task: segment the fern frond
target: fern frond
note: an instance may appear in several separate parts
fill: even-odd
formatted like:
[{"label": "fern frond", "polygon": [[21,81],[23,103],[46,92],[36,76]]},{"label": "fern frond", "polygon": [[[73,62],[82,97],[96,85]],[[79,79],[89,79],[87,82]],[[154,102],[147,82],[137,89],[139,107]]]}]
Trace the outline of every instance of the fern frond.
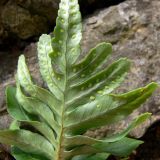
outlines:
[{"label": "fern frond", "polygon": [[122,58],[105,67],[103,65],[112,52],[112,48],[111,44],[103,42],[98,45],[89,51],[83,59],[79,60],[79,56],[81,52],[80,43],[82,36],[82,32],[81,15],[79,9],[78,0],[61,0],[55,27],[53,36],[44,34],[40,38],[38,44],[38,58],[40,71],[43,81],[47,84],[47,89],[41,88],[34,83],[28,69],[23,54],[19,58],[16,79],[16,87],[7,87],[6,94],[9,114],[13,117],[14,121],[9,130],[0,131],[0,142],[12,145],[12,155],[18,160],[105,160],[111,154],[122,157],[128,155],[138,146],[144,142],[135,139],[127,138],[128,133],[134,128],[150,117],[150,113],[145,113],[137,117],[131,122],[129,126],[119,133],[102,139],[97,139],[89,137],[84,134],[87,130],[105,125],[111,125],[125,119],[127,117],[150,97],[157,87],[156,83],[152,83],[144,87],[122,94],[114,94],[112,93],[123,81],[130,67],[130,61],[126,58]]}]

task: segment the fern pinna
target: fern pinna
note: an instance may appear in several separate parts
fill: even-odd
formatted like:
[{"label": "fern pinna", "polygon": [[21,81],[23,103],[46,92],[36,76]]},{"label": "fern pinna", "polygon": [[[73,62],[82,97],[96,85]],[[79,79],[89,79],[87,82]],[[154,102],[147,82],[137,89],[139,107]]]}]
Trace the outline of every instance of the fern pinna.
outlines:
[{"label": "fern pinna", "polygon": [[9,130],[4,130],[0,131],[0,142],[11,145],[11,152],[16,160],[105,160],[111,154],[122,157],[129,155],[134,149],[143,142],[131,138],[127,138],[127,134],[135,127],[150,117],[150,113],[145,113],[134,119],[129,126],[119,133],[107,137],[102,139],[97,139],[89,137],[84,134],[87,130],[105,125],[111,125],[124,119],[142,104],[152,93],[157,87],[157,83],[152,83],[142,88],[137,89],[127,93],[121,94],[112,94],[111,92],[123,81],[130,66],[130,61],[125,58],[121,58],[105,68],[103,67],[112,51],[112,46],[108,43],[101,43],[91,50],[83,59],[79,60],[79,56],[81,52],[80,43],[82,36],[81,29],[82,31],[81,16],[77,0],[61,0],[55,27],[54,32],[54,36],[44,34],[40,38],[38,45],[38,57],[41,75],[48,88],[46,89],[39,87],[33,82],[27,67],[24,55],[20,56],[18,63],[18,69],[16,77],[16,87],[7,87],[6,94],[9,114],[13,117],[14,120]]}]

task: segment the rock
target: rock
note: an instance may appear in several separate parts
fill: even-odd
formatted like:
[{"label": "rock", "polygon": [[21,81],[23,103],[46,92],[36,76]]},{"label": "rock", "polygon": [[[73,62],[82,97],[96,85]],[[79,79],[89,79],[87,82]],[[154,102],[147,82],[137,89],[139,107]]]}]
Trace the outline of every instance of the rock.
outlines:
[{"label": "rock", "polygon": [[[132,61],[132,67],[130,72],[127,78],[123,84],[118,91],[123,92],[145,85],[152,81],[160,82],[160,76],[159,78],[160,68],[160,44],[159,46],[160,37],[159,22],[160,13],[158,11],[160,6],[160,2],[157,0],[151,1],[141,0],[137,0],[133,1],[129,0],[116,6],[111,7],[107,9],[102,10],[96,13],[85,20],[84,25],[84,35],[82,43],[83,45],[83,53],[88,52],[88,49],[94,47],[98,43],[104,41],[109,42],[113,44],[113,55],[111,59],[116,59],[120,57],[129,57]],[[133,114],[135,116],[141,113],[146,112],[151,112],[153,115],[151,119],[138,128],[132,132],[132,135],[138,137],[142,136],[145,131],[151,124],[160,119],[160,103],[159,88],[154,95],[145,105]],[[128,119],[124,122],[113,127],[112,125],[112,130],[119,128],[120,129],[128,124]],[[102,130],[108,133],[108,128],[103,127]],[[133,117],[132,115],[130,119]]]},{"label": "rock", "polygon": [[50,26],[53,26],[55,19],[57,15],[57,11],[59,2],[58,0],[32,0],[34,1],[26,0],[14,0],[16,1],[11,0],[5,1],[3,0],[0,4],[0,15],[1,13],[0,22],[0,40],[1,38],[0,44],[6,43],[3,41],[7,39],[12,39],[14,36],[14,39],[21,39],[25,40],[32,37],[38,36],[42,33],[48,32],[50,28]]},{"label": "rock", "polygon": [[16,0],[16,4],[27,10],[31,13],[34,12],[34,14],[40,15],[42,17],[46,18],[49,23],[49,24],[53,24],[55,21],[57,15],[57,11],[59,4],[59,0],[31,0],[33,1],[29,0]]},{"label": "rock", "polygon": [[38,36],[40,33],[47,32],[48,28],[47,25],[47,20],[42,16],[37,15],[33,15],[27,10],[23,8],[18,6],[18,5],[11,3],[7,3],[2,11],[1,15],[2,19],[2,22],[6,29],[7,27],[9,32],[16,35],[18,37],[22,39],[26,39],[31,37],[34,36]]},{"label": "rock", "polygon": [[[120,4],[96,12],[92,15],[84,19],[83,35],[82,46],[83,50],[82,52],[82,56],[98,43],[104,41],[113,43],[113,55],[110,61],[116,59],[120,57],[129,57],[132,61],[132,68],[125,81],[122,86],[118,90],[118,92],[125,92],[138,87],[143,86],[147,84],[152,81],[160,82],[160,76],[159,78],[160,68],[160,43],[159,45],[160,37],[160,26],[159,22],[160,18],[160,11],[159,13],[160,4],[159,0],[150,1],[148,0],[128,0]],[[146,122],[141,126],[132,132],[132,136],[138,137],[142,136],[147,128],[156,121],[160,119],[160,97],[158,93],[160,90],[156,90],[158,91],[145,104],[130,117],[125,121],[115,126],[103,127],[95,132],[91,131],[87,134],[92,134],[92,136],[105,136],[110,133],[109,130],[113,132],[118,129],[120,130],[124,127],[128,125],[129,120],[141,113],[146,112],[151,112],[153,115],[151,119]],[[43,84],[39,75],[38,68],[35,51],[36,45],[32,44],[26,48],[25,53],[27,57],[29,66],[31,70],[32,74],[38,81],[39,84]],[[13,76],[15,71],[12,68],[12,72],[8,72],[11,68],[6,67],[3,71],[0,67],[0,73],[5,75],[2,80],[0,78],[0,86],[4,86],[4,84],[9,83],[13,80]],[[6,72],[9,74],[4,74]]]},{"label": "rock", "polygon": [[[4,43],[6,39],[13,39],[13,38],[17,40],[20,39],[24,40],[35,37],[39,36],[40,34],[52,31],[53,26],[54,26],[58,8],[59,4],[59,0],[7,0],[1,0],[0,3],[0,15],[1,13],[0,20],[0,44]],[[108,1],[107,2],[103,0],[79,0],[82,10],[83,13],[86,14],[91,12],[97,8],[108,5],[114,0],[106,0]],[[114,1],[114,2],[118,2],[121,0],[115,0]]]}]

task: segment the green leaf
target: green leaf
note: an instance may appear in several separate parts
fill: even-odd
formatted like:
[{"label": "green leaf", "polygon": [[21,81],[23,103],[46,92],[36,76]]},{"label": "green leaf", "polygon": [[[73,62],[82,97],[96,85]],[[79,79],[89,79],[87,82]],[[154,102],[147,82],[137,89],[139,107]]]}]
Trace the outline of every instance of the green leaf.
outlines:
[{"label": "green leaf", "polygon": [[100,153],[93,155],[88,155],[90,156],[87,155],[77,156],[72,159],[73,160],[106,160],[109,156],[109,154],[105,153]]},{"label": "green leaf", "polygon": [[126,75],[126,73],[129,69],[130,65],[130,62],[126,59],[120,59],[108,67],[91,76],[90,76],[87,78],[84,77],[82,80],[80,77],[80,82],[78,83],[72,82],[75,84],[71,84],[70,88],[71,90],[72,91],[67,94],[68,99],[67,102],[68,110],[71,110],[77,106],[79,106],[83,104],[85,104],[91,99],[95,99],[95,97],[99,97],[99,96],[107,94],[111,92],[117,87],[118,87],[123,80]]},{"label": "green leaf", "polygon": [[11,153],[14,157],[16,160],[48,160],[48,159],[44,157],[31,154],[29,154],[25,152],[24,152],[16,147],[12,147],[11,149]]},{"label": "green leaf", "polygon": [[[18,63],[18,72],[17,76],[18,80],[22,87],[24,87],[25,91],[32,96],[42,101],[48,105],[57,117],[57,114],[59,114],[61,110],[60,106],[60,102],[55,98],[53,94],[52,94],[46,90],[37,86],[32,82],[32,78],[31,77],[27,66],[25,60],[25,58],[22,54],[19,58]],[[45,66],[44,64],[43,67]],[[44,68],[43,71],[45,70]]]},{"label": "green leaf", "polygon": [[9,129],[12,130],[16,130],[20,129],[19,126],[20,126],[20,122],[16,120],[13,120],[10,125]]},{"label": "green leaf", "polygon": [[42,134],[45,138],[49,140],[51,144],[52,143],[55,147],[57,145],[56,142],[54,133],[52,129],[47,125],[43,122],[31,121],[21,121],[22,125],[21,128],[23,125],[23,129],[26,125],[26,128],[28,126],[32,126],[33,127]]},{"label": "green leaf", "polygon": [[64,87],[62,86],[64,81],[60,81],[61,78],[59,74],[56,74],[56,73],[52,67],[51,59],[49,58],[49,54],[52,50],[51,43],[51,37],[48,35],[42,35],[39,40],[38,45],[38,55],[40,70],[42,76],[44,81],[45,81],[48,86],[48,87],[53,94],[54,94],[56,98],[61,100],[62,97],[63,99],[63,93]]},{"label": "green leaf", "polygon": [[94,145],[95,148],[101,151],[113,154],[114,155],[122,157],[127,156],[140,145],[144,142],[142,141],[133,139],[125,137],[120,140],[116,142],[110,143],[103,141],[105,142],[101,142]]},{"label": "green leaf", "polygon": [[[152,83],[147,86],[143,88],[137,89],[134,91],[127,93],[124,95],[106,95],[99,97],[91,102],[85,105],[81,106],[77,108],[71,112],[66,116],[67,121],[66,122],[66,130],[70,131],[74,134],[78,134],[83,133],[88,129],[95,127],[98,127],[104,125],[109,125],[124,119],[148,99],[155,90],[157,88],[157,84],[156,83]],[[131,95],[135,98],[134,99],[130,99],[130,95]]]},{"label": "green leaf", "polygon": [[83,145],[92,145],[99,142],[113,142],[121,140],[123,138],[128,135],[129,132],[136,127],[141,124],[148,119],[151,115],[150,113],[146,113],[142,114],[133,120],[128,126],[128,127],[119,133],[116,134],[105,138],[105,139],[100,140],[96,139],[86,136],[82,135],[74,136],[66,136],[65,143],[64,141],[65,146],[67,146],[71,148],[71,147]]},{"label": "green leaf", "polygon": [[17,120],[26,120],[30,118],[28,116],[23,109],[19,104],[17,100],[15,94],[16,96],[16,88],[14,87],[7,87],[6,91],[6,95],[7,105],[7,107],[8,105],[7,110],[12,117]]},{"label": "green leaf", "polygon": [[[80,47],[80,43],[82,35],[82,31],[81,16],[79,9],[78,1],[76,0],[61,0],[60,6],[59,7],[58,16],[56,22],[56,26],[54,30],[54,38],[52,39],[53,43],[52,42],[53,50],[53,51],[50,55],[54,61],[59,67],[60,71],[64,73],[66,72],[66,65],[72,64],[76,61],[79,56],[81,51]],[[60,67],[59,65],[60,63],[61,65]],[[68,53],[70,54],[65,54]],[[67,64],[66,62],[67,60]]]},{"label": "green leaf", "polygon": [[[17,82],[17,93],[16,95],[19,102],[28,113],[37,115],[38,116],[48,123],[49,126],[53,128],[55,132],[59,130],[59,126],[56,121],[55,122],[54,116],[49,107],[45,104],[41,102],[34,98],[26,97],[22,92],[20,87]],[[44,114],[41,114],[42,113]]]},{"label": "green leaf", "polygon": [[120,140],[115,142],[110,143],[103,141],[104,142],[99,142],[93,145],[87,146],[88,145],[78,147],[73,149],[72,150],[65,153],[67,158],[70,156],[76,156],[81,154],[92,155],[98,153],[110,153],[110,154],[122,157],[127,156],[141,144],[144,142],[142,141],[133,139],[125,137]]},{"label": "green leaf", "polygon": [[[98,44],[95,48],[91,49],[91,50],[86,56],[86,57],[79,62],[79,61],[75,64],[74,65],[73,73],[71,72],[72,76],[71,74],[70,80],[78,82],[79,80],[80,82],[80,78],[87,78],[91,76],[89,75],[92,75],[101,69],[102,69],[104,61],[105,61],[112,52],[112,45],[104,42],[105,43],[102,43]],[[86,76],[81,76],[84,75]]]},{"label": "green leaf", "polygon": [[13,145],[28,153],[37,154],[43,155],[52,160],[52,158],[54,154],[54,149],[52,145],[44,138],[40,135],[36,133],[33,133],[29,131],[24,130],[20,129],[22,130],[0,131],[0,140],[1,142],[6,144]]}]

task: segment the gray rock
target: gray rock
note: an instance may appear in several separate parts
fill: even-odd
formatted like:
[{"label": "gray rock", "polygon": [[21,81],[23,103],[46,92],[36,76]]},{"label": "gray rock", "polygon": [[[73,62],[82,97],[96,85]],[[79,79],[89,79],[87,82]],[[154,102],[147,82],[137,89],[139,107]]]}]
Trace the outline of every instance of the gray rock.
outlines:
[{"label": "gray rock", "polygon": [[[120,57],[129,57],[132,61],[132,67],[130,72],[128,76],[123,85],[119,88],[118,92],[124,92],[138,87],[143,86],[152,81],[160,82],[160,44],[159,46],[160,36],[159,23],[160,12],[158,12],[160,6],[160,2],[157,0],[152,1],[142,0],[137,0],[133,1],[129,0],[116,6],[105,9],[96,13],[84,21],[84,35],[82,43],[84,53],[88,51],[88,49],[93,47],[99,42],[105,41],[109,42],[113,44],[113,55],[112,59],[116,59]],[[141,113],[146,112],[151,112],[153,115],[151,119],[142,126],[138,128],[131,134],[139,138],[145,132],[146,128],[160,118],[160,95],[158,94],[160,90],[157,90],[153,97],[140,109],[133,114],[135,116]],[[112,130],[118,128],[120,129],[128,124],[128,120],[126,120],[125,123],[119,124],[114,127],[112,125]],[[108,134],[108,128],[102,128],[103,132],[105,130]],[[133,117],[132,115],[130,119]]]},{"label": "gray rock", "polygon": [[[4,40],[9,39],[14,35],[14,39],[21,39],[25,40],[29,38],[39,36],[41,33],[48,32],[53,25],[54,25],[57,14],[57,12],[59,4],[59,0],[1,0],[0,3],[0,40],[0,44],[2,44]],[[79,1],[82,6],[81,9],[82,7],[83,12],[89,11],[88,10],[88,6],[91,6],[89,10],[92,8],[97,8],[94,6],[102,6],[103,4],[107,5],[111,0],[107,0],[105,3],[104,0],[79,0]],[[117,0],[114,2],[119,1]]]},{"label": "gray rock", "polygon": [[[104,9],[96,12],[84,20],[82,47],[83,49],[82,56],[98,43],[104,41],[113,43],[113,55],[110,60],[116,59],[120,57],[129,57],[132,61],[132,68],[128,76],[123,84],[118,90],[118,92],[124,92],[147,84],[152,81],[160,82],[160,43],[159,45],[160,37],[160,23],[159,25],[160,17],[160,11],[159,13],[160,4],[159,0],[150,1],[148,0],[128,0],[118,5]],[[126,120],[119,124],[114,126],[103,127],[95,132],[91,131],[87,134],[92,134],[92,136],[105,136],[111,132],[109,131],[117,131],[117,127],[120,131],[123,127],[128,126],[129,120],[141,113],[146,112],[151,112],[153,115],[151,119],[146,122],[141,126],[132,132],[132,136],[139,137],[143,135],[145,131],[151,124],[160,119],[160,96],[158,93],[160,90],[157,91],[148,102],[144,104],[142,108],[133,113],[133,115]],[[38,73],[38,67],[36,61],[35,44],[31,44],[25,51],[31,71],[36,79],[37,79],[39,84],[43,84]],[[3,77],[3,79],[0,83],[0,86],[4,86],[5,83],[10,83],[11,80],[12,82],[14,70],[11,71],[13,72],[9,74],[8,78]],[[0,73],[5,74],[7,67],[5,71],[0,69]]]}]

